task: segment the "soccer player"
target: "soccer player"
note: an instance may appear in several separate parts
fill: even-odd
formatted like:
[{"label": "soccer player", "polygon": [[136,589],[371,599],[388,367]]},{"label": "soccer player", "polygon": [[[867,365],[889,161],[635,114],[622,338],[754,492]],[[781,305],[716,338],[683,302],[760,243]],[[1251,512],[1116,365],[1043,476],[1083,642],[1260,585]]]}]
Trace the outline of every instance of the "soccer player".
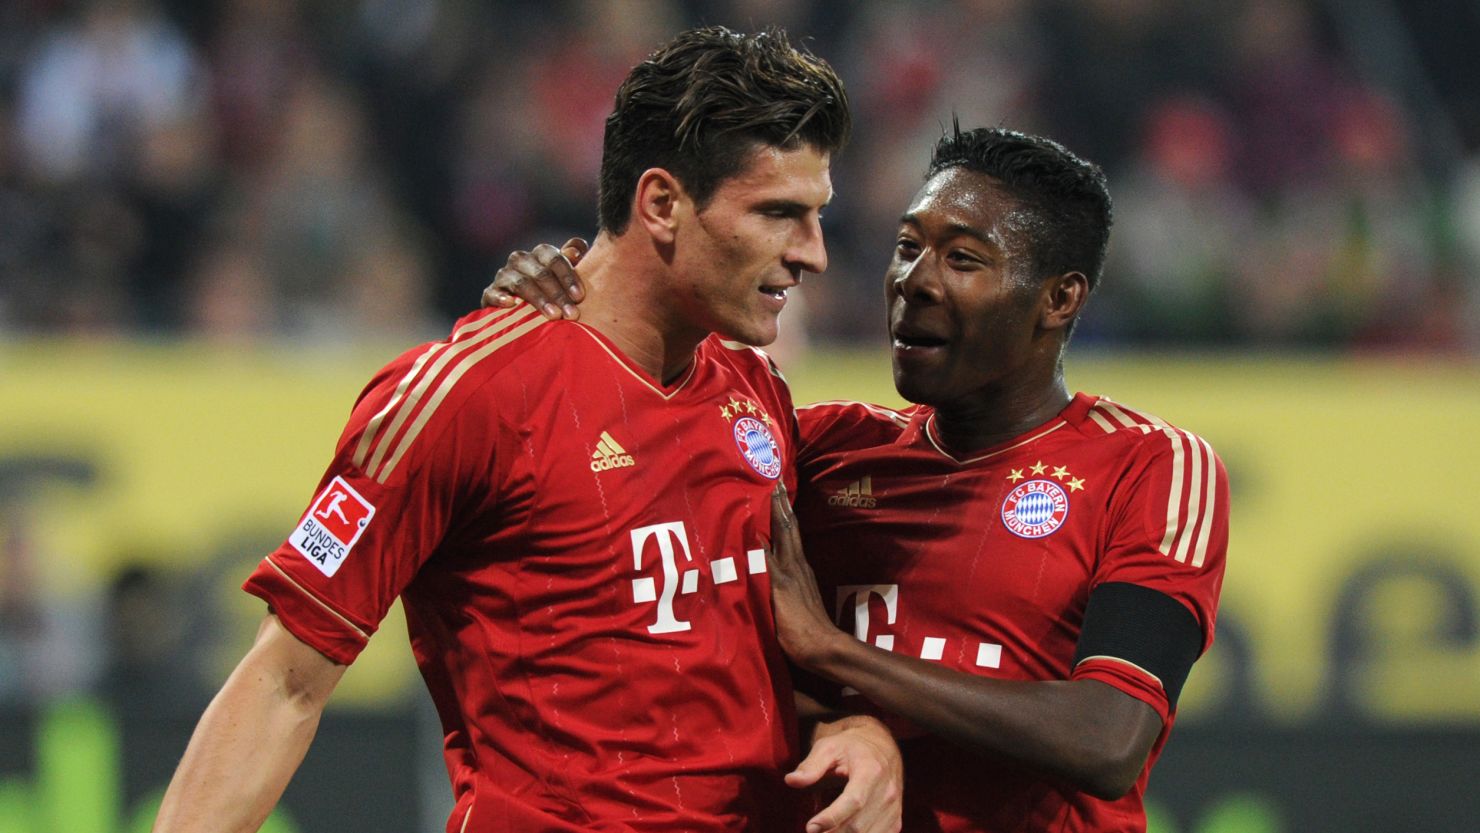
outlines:
[{"label": "soccer player", "polygon": [[[827,264],[818,214],[831,197],[828,160],[845,142],[850,118],[843,87],[831,69],[775,32],[749,36],[706,28],[682,34],[633,70],[618,92],[605,134],[597,241],[587,260],[586,322],[549,323],[531,308],[480,311],[461,320],[448,338],[410,350],[379,372],[362,393],[311,504],[284,544],[264,559],[244,585],[270,605],[256,642],[203,716],[164,799],[155,830],[250,830],[266,817],[307,749],[325,701],[398,595],[403,601],[415,656],[445,727],[445,758],[457,800],[448,831],[671,831],[898,830],[898,758],[886,727],[871,717],[820,724],[808,758],[784,777],[800,756],[793,693],[774,630],[766,561],[773,487],[794,476],[790,394],[763,354],[744,345],[771,342],[789,287]],[[808,822],[789,792],[828,776],[849,779],[840,797]]]},{"label": "soccer player", "polygon": [[[1067,393],[1061,364],[1070,333],[1101,272],[1110,229],[1110,200],[1102,172],[1050,140],[999,129],[957,130],[936,147],[925,184],[905,211],[885,281],[896,388],[916,406],[900,411],[859,403],[824,403],[799,409],[799,484],[795,519],[778,495],[772,587],[783,648],[797,665],[838,685],[845,700],[890,719],[905,757],[906,831],[1144,831],[1142,798],[1149,773],[1174,721],[1177,698],[1192,664],[1211,642],[1227,543],[1228,489],[1225,469],[1205,440],[1101,396]],[[503,289],[535,290],[563,303],[562,287],[578,283],[570,269],[524,258],[512,262],[487,297],[497,304]]]}]

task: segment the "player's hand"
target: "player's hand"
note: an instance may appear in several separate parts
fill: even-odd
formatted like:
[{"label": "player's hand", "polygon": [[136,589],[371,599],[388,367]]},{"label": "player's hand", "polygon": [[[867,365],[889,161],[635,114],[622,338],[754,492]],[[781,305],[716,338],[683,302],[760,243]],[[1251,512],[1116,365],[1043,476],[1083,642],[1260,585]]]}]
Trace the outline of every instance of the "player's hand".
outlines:
[{"label": "player's hand", "polygon": [[826,780],[847,779],[839,797],[810,819],[805,826],[805,833],[898,833],[902,825],[903,768],[899,750],[887,728],[873,717],[857,715],[819,726],[810,752],[794,771],[785,776],[786,783],[793,788],[808,788]]},{"label": "player's hand", "polygon": [[771,546],[768,552],[768,566],[778,638],[783,651],[794,663],[807,670],[815,670],[814,659],[822,654],[831,640],[853,638],[837,628],[827,613],[813,572],[805,557],[796,518],[792,511],[785,485],[778,484],[772,495]]},{"label": "player's hand", "polygon": [[520,298],[540,310],[549,319],[579,319],[578,305],[585,298],[584,287],[574,268],[589,250],[589,244],[582,238],[570,238],[560,250],[549,244],[541,244],[532,251],[516,251],[511,253],[505,266],[496,273],[494,281],[483,291],[482,302],[483,307],[513,307]]}]

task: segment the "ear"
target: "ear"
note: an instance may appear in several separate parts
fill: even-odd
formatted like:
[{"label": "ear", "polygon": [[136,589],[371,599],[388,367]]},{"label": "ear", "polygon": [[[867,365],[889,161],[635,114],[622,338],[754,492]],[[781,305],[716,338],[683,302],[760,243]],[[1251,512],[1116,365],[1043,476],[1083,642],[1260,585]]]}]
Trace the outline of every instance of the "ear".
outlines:
[{"label": "ear", "polygon": [[1042,302],[1040,309],[1039,326],[1045,330],[1056,330],[1068,327],[1079,315],[1087,299],[1089,292],[1089,283],[1085,274],[1075,271],[1056,276],[1046,280],[1043,286]]},{"label": "ear", "polygon": [[642,173],[636,185],[633,220],[642,226],[655,241],[661,245],[672,244],[676,236],[679,215],[688,201],[688,196],[682,185],[673,174],[662,168],[650,168]]}]

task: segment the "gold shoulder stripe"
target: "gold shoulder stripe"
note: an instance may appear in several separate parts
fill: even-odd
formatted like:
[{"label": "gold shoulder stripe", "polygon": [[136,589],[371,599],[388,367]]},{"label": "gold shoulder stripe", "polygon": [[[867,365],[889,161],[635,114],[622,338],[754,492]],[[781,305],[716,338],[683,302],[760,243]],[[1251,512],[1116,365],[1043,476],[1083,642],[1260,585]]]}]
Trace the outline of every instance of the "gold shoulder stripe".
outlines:
[{"label": "gold shoulder stripe", "polygon": [[1098,403],[1089,410],[1089,417],[1107,433],[1113,433],[1118,429],[1108,421],[1105,416],[1100,413],[1100,409]]},{"label": "gold shoulder stripe", "polygon": [[[1216,470],[1210,445],[1203,439],[1187,432],[1164,429],[1174,442],[1173,477],[1173,489],[1169,496],[1168,525],[1161,552],[1181,562],[1201,567],[1206,554],[1206,536],[1211,523],[1211,511],[1215,508]],[[1185,471],[1186,477],[1187,496],[1184,502],[1182,497],[1183,475]],[[1194,540],[1200,540],[1201,544],[1194,547]]]},{"label": "gold shoulder stripe", "polygon": [[1173,552],[1172,545],[1179,527],[1181,515],[1184,462],[1184,451],[1180,433],[1169,430],[1164,432],[1171,444],[1173,450],[1172,473],[1168,502],[1165,533],[1158,550],[1164,555],[1170,556]]},{"label": "gold shoulder stripe", "polygon": [[[384,483],[421,432],[441,403],[464,375],[481,361],[502,347],[548,322],[543,315],[536,313],[516,326],[506,329],[496,338],[487,338],[494,333],[489,330],[468,344],[484,341],[488,342],[461,360],[457,366],[446,375],[415,419],[396,443],[396,449],[377,473],[372,475],[379,483]],[[393,428],[390,436],[395,436]]]},{"label": "gold shoulder stripe", "polygon": [[1215,457],[1210,445],[1205,439],[1190,434],[1202,446],[1206,461],[1206,472],[1205,481],[1207,489],[1207,500],[1203,510],[1203,518],[1195,547],[1192,552],[1191,564],[1194,568],[1203,566],[1207,553],[1209,536],[1215,512],[1217,496],[1216,492],[1218,482]]},{"label": "gold shoulder stripe", "polygon": [[1097,423],[1111,431],[1110,423],[1095,413],[1096,409],[1108,414],[1124,427],[1130,428],[1143,424],[1147,424],[1162,428],[1172,428],[1169,424],[1157,417],[1125,407],[1105,397],[1101,397],[1095,403],[1090,412],[1091,417],[1096,419]]},{"label": "gold shoulder stripe", "polygon": [[[460,356],[500,333],[521,322],[540,317],[537,312],[527,309],[522,317],[518,313],[502,316],[490,316],[491,325],[469,331],[469,337],[443,345],[435,360],[420,368],[413,368],[415,383],[409,393],[386,415],[395,414],[389,425],[383,426],[383,434],[373,453],[361,467],[367,474],[372,474],[381,465],[398,433],[411,415],[415,411],[428,390],[445,368]],[[378,434],[382,432],[382,425],[378,423],[374,426]]]},{"label": "gold shoulder stripe", "polygon": [[395,391],[384,407],[369,420],[362,434],[353,457],[354,464],[363,471],[367,463],[367,457],[385,419],[402,401],[413,382],[417,380],[429,361],[463,337],[501,321],[507,321],[510,316],[491,315],[467,324],[455,331],[448,340],[431,344],[416,360],[399,382]]}]

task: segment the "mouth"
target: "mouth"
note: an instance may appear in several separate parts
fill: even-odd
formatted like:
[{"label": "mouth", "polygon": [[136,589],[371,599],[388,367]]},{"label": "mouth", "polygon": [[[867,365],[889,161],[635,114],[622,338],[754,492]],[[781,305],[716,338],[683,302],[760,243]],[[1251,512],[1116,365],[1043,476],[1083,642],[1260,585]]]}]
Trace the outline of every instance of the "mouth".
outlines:
[{"label": "mouth", "polygon": [[761,286],[758,291],[767,296],[776,300],[785,301],[789,287],[781,286],[775,286],[773,287]]},{"label": "mouth", "polygon": [[949,343],[947,339],[925,330],[905,325],[900,325],[893,329],[893,345],[896,350],[917,351],[925,351],[938,349],[946,347]]}]

